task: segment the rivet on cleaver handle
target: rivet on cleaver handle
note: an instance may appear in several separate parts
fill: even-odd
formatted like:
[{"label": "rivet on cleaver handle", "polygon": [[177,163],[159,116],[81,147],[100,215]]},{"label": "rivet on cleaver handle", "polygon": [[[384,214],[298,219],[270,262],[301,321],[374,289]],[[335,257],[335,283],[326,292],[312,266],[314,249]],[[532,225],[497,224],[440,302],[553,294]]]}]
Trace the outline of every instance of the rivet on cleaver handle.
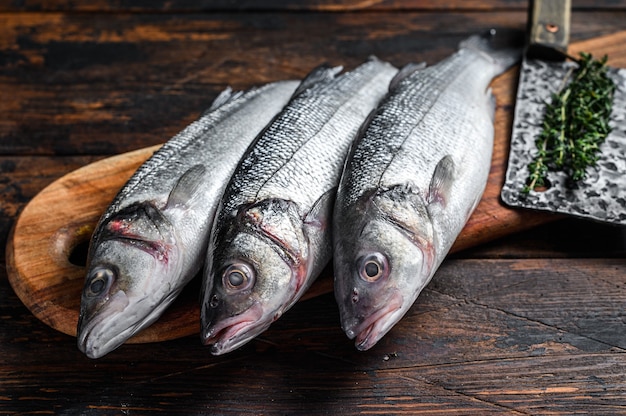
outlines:
[{"label": "rivet on cleaver handle", "polygon": [[528,30],[529,36],[526,56],[531,59],[552,60],[562,60],[566,57],[569,40],[570,28],[571,0],[530,0],[528,26]]}]

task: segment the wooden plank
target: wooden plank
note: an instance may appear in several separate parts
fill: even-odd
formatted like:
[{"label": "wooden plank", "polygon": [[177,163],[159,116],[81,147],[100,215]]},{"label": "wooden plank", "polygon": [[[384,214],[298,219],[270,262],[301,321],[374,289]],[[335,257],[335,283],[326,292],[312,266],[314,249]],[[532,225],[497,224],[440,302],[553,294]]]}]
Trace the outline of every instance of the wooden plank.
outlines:
[{"label": "wooden plank", "polygon": [[[560,220],[496,240],[459,253],[451,257],[458,258],[491,259],[538,258],[620,258],[626,250],[626,228],[604,223],[599,223],[586,220],[565,217]],[[582,238],[591,243],[581,244]]]},{"label": "wooden plank", "polygon": [[[0,277],[0,362],[0,411],[53,412],[57,414],[112,414],[157,411],[166,414],[215,414],[228,415],[255,414],[463,414],[623,414],[626,410],[626,326],[618,325],[626,305],[626,263],[621,259],[483,260],[447,260],[423,294],[402,321],[372,350],[359,353],[339,329],[337,309],[331,294],[299,303],[256,340],[229,355],[213,358],[195,337],[147,345],[126,345],[97,361],[89,360],[77,350],[72,339],[40,324],[18,303],[4,279]],[[598,330],[608,324],[607,332]]]},{"label": "wooden plank", "polygon": [[[328,0],[309,1],[287,0],[256,1],[246,0],[233,1],[229,0],[206,0],[198,1],[176,0],[143,2],[109,1],[102,0],[86,2],[75,2],[66,0],[43,1],[39,0],[26,2],[0,2],[0,11],[37,11],[110,12],[166,12],[249,11],[253,10],[276,11],[324,11],[328,12],[365,11],[447,10],[455,10],[490,11],[507,9],[520,10],[526,10],[527,0],[497,0],[493,1],[477,0],[449,0],[445,2],[433,0],[379,0],[373,1],[351,0],[332,1]],[[611,9],[626,8],[625,0],[608,1],[572,0],[573,9],[587,8],[602,9]]]},{"label": "wooden plank", "polygon": [[[324,61],[352,68],[372,54],[400,66],[412,61],[436,62],[452,52],[461,39],[490,27],[523,29],[526,19],[525,11],[492,13],[350,13],[341,14],[307,13],[284,14],[278,13],[212,14],[204,15],[132,14],[119,18],[115,14],[11,13],[0,14],[0,114],[0,151],[4,154],[32,154],[63,155],[90,154],[111,155],[162,143],[198,116],[226,84],[238,89],[280,79],[299,78]],[[577,40],[625,29],[626,11],[616,12],[574,13],[572,25],[572,39]]]}]

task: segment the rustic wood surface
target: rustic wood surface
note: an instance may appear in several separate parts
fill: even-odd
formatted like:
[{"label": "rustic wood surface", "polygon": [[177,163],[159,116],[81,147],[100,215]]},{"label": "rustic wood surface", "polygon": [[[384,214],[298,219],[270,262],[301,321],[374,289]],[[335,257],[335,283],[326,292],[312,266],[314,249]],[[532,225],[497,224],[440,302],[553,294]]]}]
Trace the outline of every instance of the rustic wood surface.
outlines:
[{"label": "rustic wood surface", "polygon": [[[339,329],[337,308],[331,293],[301,302],[252,343],[229,355],[213,358],[194,336],[159,343],[126,345],[99,360],[89,360],[75,347],[75,339],[43,324],[21,302],[9,284],[4,266],[0,271],[0,414],[61,414],[65,415],[136,414],[403,414],[574,414],[613,415],[626,413],[626,232],[621,228],[567,218],[460,252],[449,257],[407,316],[373,350],[359,353]],[[198,116],[225,85],[243,88],[273,80],[300,77],[321,61],[353,67],[372,53],[397,65],[413,61],[435,62],[453,51],[462,38],[490,27],[524,29],[527,3],[522,1],[270,1],[165,1],[146,2],[116,1],[73,2],[61,1],[0,2],[0,248],[4,252],[10,231],[23,207],[49,183],[78,168],[113,155],[161,143]],[[572,42],[626,31],[626,1],[573,1]],[[624,44],[614,44],[614,50],[623,52]]]}]

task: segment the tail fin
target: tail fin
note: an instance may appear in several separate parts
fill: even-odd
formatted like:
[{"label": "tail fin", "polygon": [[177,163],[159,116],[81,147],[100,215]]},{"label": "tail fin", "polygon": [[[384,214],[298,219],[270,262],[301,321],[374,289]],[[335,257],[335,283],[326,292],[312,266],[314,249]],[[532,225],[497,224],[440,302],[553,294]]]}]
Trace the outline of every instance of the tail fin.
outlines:
[{"label": "tail fin", "polygon": [[480,35],[474,35],[462,41],[459,45],[459,49],[467,49],[475,51],[481,54],[500,67],[501,73],[518,62],[522,57],[524,42],[523,32],[510,30],[496,31],[496,29],[491,29],[485,33]]}]

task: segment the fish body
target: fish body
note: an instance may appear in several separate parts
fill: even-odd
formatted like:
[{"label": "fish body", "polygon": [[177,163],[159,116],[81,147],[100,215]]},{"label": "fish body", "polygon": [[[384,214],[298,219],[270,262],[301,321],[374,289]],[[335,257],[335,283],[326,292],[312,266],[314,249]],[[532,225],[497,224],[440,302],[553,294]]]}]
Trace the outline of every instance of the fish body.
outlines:
[{"label": "fish body", "polygon": [[207,112],[166,143],[140,167],[119,192],[100,220],[91,239],[87,267],[87,274],[82,294],[78,330],[78,348],[90,357],[98,358],[118,347],[134,334],[153,323],[201,268],[206,250],[211,223],[222,191],[244,151],[256,136],[286,104],[298,85],[298,81],[283,81],[242,92],[232,92],[229,87],[218,97]]},{"label": "fish body", "polygon": [[224,193],[214,224],[206,262],[204,292],[201,313],[203,343],[211,346],[211,353],[218,355],[231,351],[247,342],[266,329],[300,298],[331,258],[330,218],[336,189],[347,150],[359,127],[387,90],[389,82],[398,70],[392,66],[376,59],[372,59],[349,72],[338,75],[342,68],[318,67],[305,78],[288,105],[257,139],[242,159]]},{"label": "fish body", "polygon": [[518,60],[521,52],[517,48],[493,50],[491,36],[474,36],[461,43],[458,51],[434,66],[412,65],[403,68],[391,84],[389,93],[372,114],[350,151],[337,193],[333,226],[335,294],[340,310],[342,328],[360,350],[370,349],[405,314],[434,274],[480,199],[488,177],[493,146],[495,101],[488,87],[492,79]]}]

